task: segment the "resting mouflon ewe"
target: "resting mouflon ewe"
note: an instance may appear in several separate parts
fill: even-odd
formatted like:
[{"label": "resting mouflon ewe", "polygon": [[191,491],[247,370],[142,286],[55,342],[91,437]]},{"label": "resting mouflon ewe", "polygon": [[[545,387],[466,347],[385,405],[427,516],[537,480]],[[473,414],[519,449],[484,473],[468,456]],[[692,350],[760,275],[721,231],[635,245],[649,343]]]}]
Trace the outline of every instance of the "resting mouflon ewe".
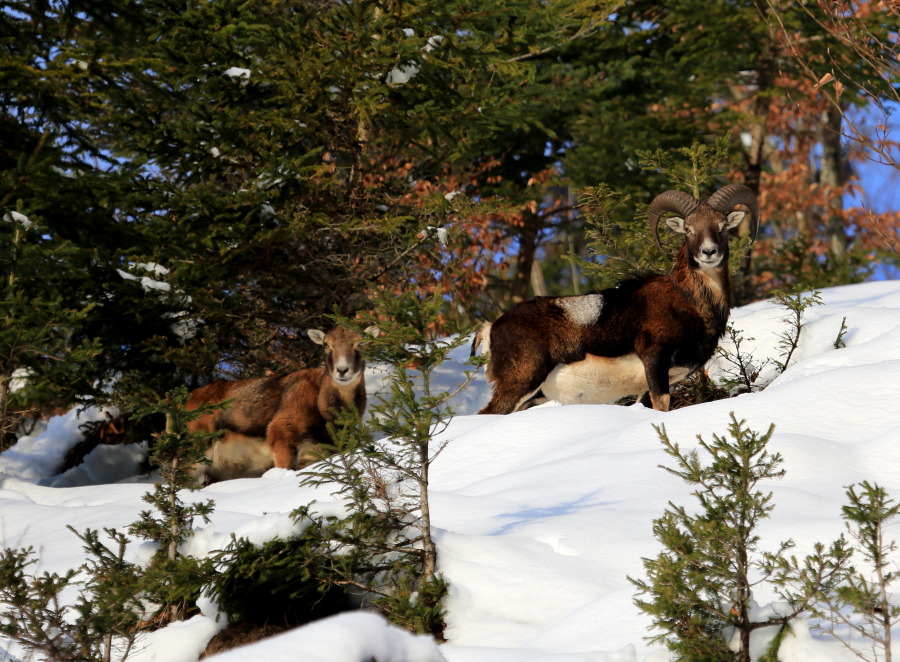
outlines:
[{"label": "resting mouflon ewe", "polygon": [[746,212],[733,209],[740,204],[751,211],[751,237],[755,237],[759,222],[759,209],[756,195],[744,185],[729,184],[702,202],[682,191],[667,191],[657,196],[648,207],[648,222],[661,249],[657,227],[664,212],[680,214],[664,221],[669,228],[685,236],[672,273],[638,278],[593,294],[563,297],[537,297],[517,304],[493,323],[484,325],[473,342],[473,352],[481,345],[489,358],[485,374],[493,387],[492,398],[479,414],[508,414],[525,405],[537,392],[563,403],[610,403],[629,395],[648,393],[654,410],[669,410],[669,387],[709,360],[725,330],[731,307],[731,288],[728,267],[728,232],[742,221]]},{"label": "resting mouflon ewe", "polygon": [[[366,405],[364,374],[365,362],[357,349],[364,335],[338,327],[326,333],[316,329],[307,330],[308,337],[325,349],[325,366],[300,370],[287,375],[230,381],[217,381],[193,391],[185,407],[189,412],[204,403],[218,403],[232,399],[230,406],[202,416],[187,425],[191,432],[224,430],[223,436],[211,444],[207,454],[211,464],[198,466],[198,478],[205,476],[210,482],[235,478],[259,476],[271,467],[299,469],[314,461],[320,444],[329,442],[326,424],[335,421],[335,412],[353,406],[362,414]],[[365,332],[377,336],[378,329],[370,326]]]}]

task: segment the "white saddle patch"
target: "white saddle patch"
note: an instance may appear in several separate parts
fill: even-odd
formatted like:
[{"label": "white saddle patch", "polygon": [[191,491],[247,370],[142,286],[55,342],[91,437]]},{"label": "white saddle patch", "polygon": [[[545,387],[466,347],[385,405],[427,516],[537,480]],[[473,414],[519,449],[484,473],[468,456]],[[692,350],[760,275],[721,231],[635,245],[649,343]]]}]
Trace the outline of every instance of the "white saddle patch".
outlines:
[{"label": "white saddle patch", "polygon": [[598,322],[603,306],[603,296],[598,294],[561,297],[555,299],[554,303],[563,309],[569,320],[575,324],[582,326],[588,326]]},{"label": "white saddle patch", "polygon": [[[614,358],[602,357],[588,354],[584,360],[569,364],[559,364],[551,372],[541,386],[541,390],[546,397],[562,404],[611,404],[627,396],[640,396],[648,390],[644,367],[637,355],[633,353]],[[681,367],[672,367],[669,372],[670,385],[682,380],[690,373],[692,369]]]}]

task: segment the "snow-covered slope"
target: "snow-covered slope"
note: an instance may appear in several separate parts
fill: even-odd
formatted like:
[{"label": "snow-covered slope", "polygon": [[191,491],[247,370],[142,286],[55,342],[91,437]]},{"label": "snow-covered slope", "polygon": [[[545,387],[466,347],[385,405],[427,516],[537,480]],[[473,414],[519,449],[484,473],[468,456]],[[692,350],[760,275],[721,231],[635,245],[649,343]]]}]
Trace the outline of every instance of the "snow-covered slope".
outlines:
[{"label": "snow-covered slope", "polygon": [[[725,433],[730,411],[760,433],[775,423],[771,449],[783,455],[786,477],[765,487],[774,493],[775,510],[761,530],[763,548],[774,549],[781,540],[795,539],[798,554],[809,552],[816,541],[829,542],[841,533],[845,486],[864,480],[880,483],[896,498],[900,491],[900,282],[877,282],[822,291],[823,305],[809,310],[795,363],[760,392],[662,414],[642,407],[548,405],[504,417],[472,415],[489,397],[483,378],[456,399],[457,417],[443,436],[448,442],[432,473],[432,515],[438,541],[440,570],[451,584],[445,645],[409,639],[376,619],[354,620],[358,615],[297,630],[244,651],[241,659],[304,659],[325,662],[357,662],[377,654],[380,662],[447,660],[453,662],[654,662],[669,659],[666,650],[646,643],[650,621],[633,605],[634,591],[626,577],[642,577],[641,557],[655,556],[661,550],[650,529],[669,501],[691,505],[690,488],[658,466],[667,462],[652,425],[664,423],[671,438],[690,448],[697,434]],[[4,546],[32,546],[41,553],[41,569],[60,570],[80,564],[80,544],[64,527],[123,527],[137,518],[146,481],[54,488],[47,454],[73,443],[71,424],[59,421],[0,456],[0,529]],[[300,487],[292,472],[273,470],[261,478],[212,484],[197,496],[216,501],[211,525],[200,528],[187,548],[198,555],[225,545],[231,532],[260,541],[292,531],[288,512],[313,498],[328,503],[328,493]],[[192,662],[218,626],[212,612],[145,637],[135,661]],[[784,311],[765,301],[733,311],[732,319],[758,363],[775,354]],[[783,662],[854,659],[840,645],[799,623],[780,651]],[[469,351],[465,347],[442,370],[440,378],[449,389]],[[92,470],[88,467],[62,485],[109,479],[110,472]],[[845,316],[848,329],[841,350],[832,347]],[[763,607],[775,597],[764,588],[754,596]],[[369,388],[377,391],[382,376],[373,369]],[[22,654],[15,642],[0,642],[12,655]],[[130,552],[140,557],[150,551],[136,544]],[[724,366],[711,365],[713,376]],[[238,659],[233,652],[220,659]]]}]

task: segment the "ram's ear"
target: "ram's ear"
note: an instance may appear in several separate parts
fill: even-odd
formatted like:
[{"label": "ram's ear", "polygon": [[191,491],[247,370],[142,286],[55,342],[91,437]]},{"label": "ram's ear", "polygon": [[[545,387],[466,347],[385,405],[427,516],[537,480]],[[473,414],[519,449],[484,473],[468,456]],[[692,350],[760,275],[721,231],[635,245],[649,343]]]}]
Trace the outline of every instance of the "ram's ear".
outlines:
[{"label": "ram's ear", "polygon": [[675,216],[677,217],[670,217],[665,220],[666,225],[672,230],[678,233],[685,234],[687,230],[686,229],[685,222],[683,218]]},{"label": "ram's ear", "polygon": [[728,214],[725,221],[724,228],[729,230],[734,228],[738,226],[743,220],[745,216],[745,212],[739,210],[737,211],[733,211]]},{"label": "ram's ear", "polygon": [[381,329],[377,326],[373,325],[368,327],[364,331],[364,333],[373,337],[373,338],[377,338],[381,333]]},{"label": "ram's ear", "polygon": [[319,345],[324,345],[325,333],[318,329],[307,329],[307,336],[315,343]]}]

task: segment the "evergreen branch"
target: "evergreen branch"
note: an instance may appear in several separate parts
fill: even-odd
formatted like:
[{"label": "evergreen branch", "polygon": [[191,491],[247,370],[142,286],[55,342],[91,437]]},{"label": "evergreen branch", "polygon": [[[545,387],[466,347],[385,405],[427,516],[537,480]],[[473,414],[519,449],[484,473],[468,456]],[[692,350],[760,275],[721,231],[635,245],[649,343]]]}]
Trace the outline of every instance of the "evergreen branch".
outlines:
[{"label": "evergreen branch", "polygon": [[35,168],[38,155],[43,149],[50,134],[50,129],[46,128],[31,153],[24,163],[20,163],[20,166],[17,170],[17,176],[7,192],[0,200],[0,207],[4,207],[10,203],[17,190],[25,183],[31,170]]},{"label": "evergreen branch", "polygon": [[580,28],[573,34],[565,38],[562,42],[551,45],[533,52],[511,57],[506,59],[506,63],[516,63],[543,56],[558,50],[563,46],[592,36],[599,32],[599,25],[590,22],[589,24]]}]

